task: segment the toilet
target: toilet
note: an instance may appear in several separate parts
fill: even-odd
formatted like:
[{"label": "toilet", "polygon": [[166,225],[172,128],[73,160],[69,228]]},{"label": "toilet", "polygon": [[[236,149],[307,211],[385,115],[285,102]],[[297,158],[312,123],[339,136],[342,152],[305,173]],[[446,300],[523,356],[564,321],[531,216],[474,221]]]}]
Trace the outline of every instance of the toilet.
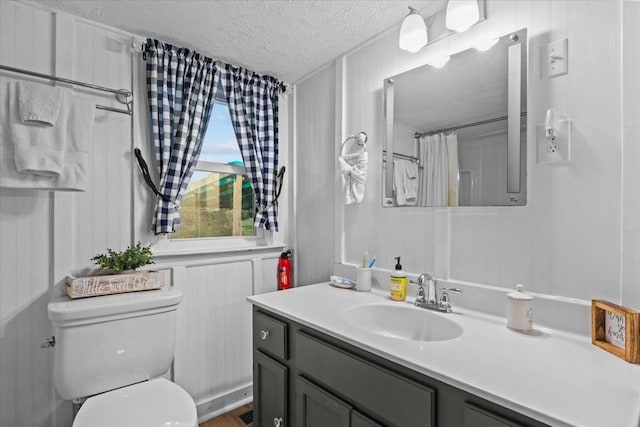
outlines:
[{"label": "toilet", "polygon": [[86,398],[75,417],[72,427],[158,427],[163,426],[186,427],[197,427],[197,413],[195,403],[188,393],[176,384],[162,377],[170,368],[174,356],[177,308],[182,298],[182,293],[172,288],[165,290],[158,290],[103,296],[72,300],[65,296],[52,299],[48,305],[48,314],[53,326],[55,339],[54,368],[54,381],[57,391],[63,399],[74,400]]}]

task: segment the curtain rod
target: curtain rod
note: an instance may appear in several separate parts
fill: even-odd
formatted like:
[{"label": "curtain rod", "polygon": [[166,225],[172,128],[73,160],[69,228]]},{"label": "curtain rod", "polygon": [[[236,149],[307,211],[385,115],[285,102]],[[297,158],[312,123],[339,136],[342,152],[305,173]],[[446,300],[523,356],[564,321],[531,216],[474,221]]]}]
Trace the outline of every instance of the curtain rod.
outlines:
[{"label": "curtain rod", "polygon": [[131,101],[127,99],[133,95],[129,90],[123,89],[115,89],[78,81],[32,71],[3,65],[0,64],[0,70],[23,74],[31,76],[60,82],[102,91],[115,94],[118,102],[128,105],[126,110],[102,105],[96,105],[97,109],[132,115],[131,106]]},{"label": "curtain rod", "polygon": [[[460,129],[482,125],[500,121],[507,120],[509,116],[502,116],[500,117],[494,118],[476,122],[461,125],[453,127],[440,129],[438,130],[421,133],[417,132],[414,134],[414,138],[419,138],[425,136],[437,134],[445,132],[454,131]],[[522,112],[519,117],[527,117],[527,112]]]},{"label": "curtain rod", "polygon": [[[278,83],[278,87],[279,91],[283,94],[288,94],[289,92],[290,86],[283,81],[272,76],[268,76],[275,79]],[[145,41],[141,43],[140,50],[141,54],[141,59],[146,61],[146,55],[147,55],[146,51],[148,44],[145,39]],[[201,56],[201,57],[210,59],[216,66],[225,67],[227,63],[207,57],[194,51],[193,52]],[[244,67],[237,67],[249,71],[256,74],[260,74],[250,70],[249,70]],[[191,49],[183,48],[189,50]]]}]

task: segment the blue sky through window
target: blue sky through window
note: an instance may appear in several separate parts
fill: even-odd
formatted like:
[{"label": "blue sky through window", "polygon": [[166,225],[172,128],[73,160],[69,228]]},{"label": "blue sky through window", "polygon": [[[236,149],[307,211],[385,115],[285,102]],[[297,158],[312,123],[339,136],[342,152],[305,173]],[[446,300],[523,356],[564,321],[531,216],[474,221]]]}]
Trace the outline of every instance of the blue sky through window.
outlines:
[{"label": "blue sky through window", "polygon": [[[241,153],[237,143],[227,105],[216,101],[213,107],[199,160],[208,161],[227,164],[233,162],[237,164],[243,164]],[[202,172],[194,171],[191,182],[194,182],[208,175],[208,172]]]},{"label": "blue sky through window", "polygon": [[242,157],[237,142],[229,114],[227,105],[215,101],[213,108],[204,141],[202,150],[200,156],[200,160],[222,163],[229,163],[233,161],[238,161],[242,162]]}]

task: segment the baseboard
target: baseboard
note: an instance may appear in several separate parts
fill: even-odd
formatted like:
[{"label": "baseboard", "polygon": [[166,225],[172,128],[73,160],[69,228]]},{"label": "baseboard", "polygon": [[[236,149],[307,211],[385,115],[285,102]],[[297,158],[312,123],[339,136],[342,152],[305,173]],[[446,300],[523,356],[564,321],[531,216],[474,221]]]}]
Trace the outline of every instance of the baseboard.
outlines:
[{"label": "baseboard", "polygon": [[198,422],[201,423],[233,410],[248,403],[252,402],[253,398],[253,393],[252,382],[230,391],[199,401],[196,404],[198,417]]}]

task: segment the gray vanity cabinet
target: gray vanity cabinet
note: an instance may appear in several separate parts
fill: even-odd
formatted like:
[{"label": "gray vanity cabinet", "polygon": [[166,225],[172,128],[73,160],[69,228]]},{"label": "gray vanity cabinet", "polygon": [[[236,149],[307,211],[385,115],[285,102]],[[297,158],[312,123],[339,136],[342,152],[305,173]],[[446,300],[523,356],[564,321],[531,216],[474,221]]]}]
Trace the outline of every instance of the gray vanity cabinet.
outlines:
[{"label": "gray vanity cabinet", "polygon": [[254,408],[254,427],[283,427],[293,425],[288,422],[289,386],[289,369],[286,364],[287,354],[287,323],[254,311],[253,322],[253,345],[254,349],[253,358]]},{"label": "gray vanity cabinet", "polygon": [[254,306],[253,313],[254,377],[254,399],[255,425],[262,427],[500,427],[545,427],[545,424],[410,369],[318,331]]},{"label": "gray vanity cabinet", "polygon": [[301,377],[296,377],[296,426],[305,427],[350,427],[351,406],[343,402]]}]

